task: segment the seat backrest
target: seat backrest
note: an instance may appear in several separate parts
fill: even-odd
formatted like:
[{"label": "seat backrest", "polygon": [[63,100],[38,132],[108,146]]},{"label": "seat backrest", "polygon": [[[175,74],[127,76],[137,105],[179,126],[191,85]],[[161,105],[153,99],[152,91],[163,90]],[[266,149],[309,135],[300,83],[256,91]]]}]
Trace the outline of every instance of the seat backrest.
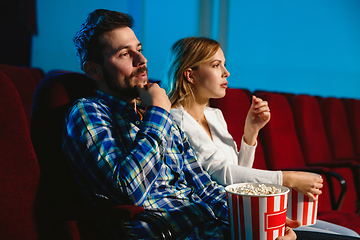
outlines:
[{"label": "seat backrest", "polygon": [[[294,120],[299,141],[307,164],[310,165],[318,164],[319,165],[334,162],[333,158],[328,140],[325,131],[320,107],[318,101],[315,97],[308,95],[297,95],[292,97],[290,102],[293,112]],[[342,168],[331,168],[331,170],[340,174],[346,181],[348,190],[341,208],[341,210],[345,210],[356,211],[357,190],[354,181],[354,177],[350,168]],[[339,194],[340,190],[338,186],[334,185],[335,194]]]},{"label": "seat backrest", "polygon": [[[93,95],[95,90],[93,80],[89,79],[86,75],[79,73],[60,73],[49,75],[40,82],[37,88],[34,96],[32,112],[32,123],[31,136],[38,159],[43,179],[47,179],[49,191],[52,195],[50,198],[51,203],[60,205],[74,201],[74,197],[78,191],[74,189],[74,184],[69,180],[72,179],[71,174],[66,162],[63,157],[62,148],[62,134],[65,115],[72,103],[79,98]],[[51,189],[56,189],[56,191],[51,191]],[[72,188],[74,192],[70,191]]]},{"label": "seat backrest", "polygon": [[[298,168],[306,170],[306,166],[304,158],[296,132],[291,108],[287,97],[282,94],[266,92],[256,94],[264,100],[268,101],[271,114],[271,119],[267,124],[260,132],[260,140],[264,149],[265,159],[269,168],[273,169],[294,169]],[[331,210],[329,185],[325,180],[322,190],[323,194],[319,197],[319,211]]]},{"label": "seat backrest", "polygon": [[29,131],[30,131],[31,127],[31,111],[33,96],[36,88],[36,84],[34,79],[30,72],[25,69],[21,67],[6,65],[0,64],[0,71],[2,72],[11,80],[13,84],[16,88],[21,100],[26,117]]},{"label": "seat backrest", "polygon": [[[62,134],[65,115],[72,103],[79,98],[93,95],[95,91],[94,82],[85,75],[80,73],[58,73],[56,74],[48,75],[39,83],[34,96],[32,111],[31,139],[36,153],[41,171],[41,185],[44,192],[46,192],[48,201],[51,209],[55,209],[69,206],[82,205],[83,202],[74,179],[73,178],[66,160],[64,159],[62,149]],[[57,223],[52,224],[55,233],[57,233],[57,239],[73,239],[73,235],[78,234],[76,226],[72,231],[66,223],[63,225]],[[61,237],[60,234],[66,234]]]},{"label": "seat backrest", "polygon": [[328,140],[335,160],[351,158],[355,158],[355,154],[352,141],[347,118],[345,108],[341,99],[332,97],[328,97],[326,98],[320,98],[319,101],[322,113],[324,125]]},{"label": "seat backrest", "polygon": [[38,239],[38,233],[34,210],[37,194],[40,175],[40,172],[36,156],[32,145],[28,128],[26,116],[20,97],[13,83],[4,73],[0,72],[0,163],[0,190],[1,194],[0,199],[0,231],[1,239],[26,239],[33,240]]},{"label": "seat backrest", "polygon": [[45,74],[43,70],[39,68],[33,67],[26,67],[25,69],[30,72],[30,75],[31,73],[35,81],[35,83],[37,86],[40,82],[45,76]]},{"label": "seat backrest", "polygon": [[[244,129],[245,121],[247,114],[250,108],[250,103],[249,98],[250,92],[243,91],[242,89],[234,89],[228,88],[227,92],[225,97],[218,99],[211,99],[210,104],[212,107],[219,108],[222,112],[227,123],[229,133],[231,134],[238,147],[240,147],[242,137],[244,133]],[[260,141],[258,141],[258,145],[256,149],[255,156],[255,160],[252,168],[261,169],[267,169],[262,148]]]},{"label": "seat backrest", "polygon": [[333,161],[333,158],[323,123],[322,115],[319,103],[315,97],[308,95],[296,95],[290,100],[292,111],[293,111],[294,121],[298,137],[307,164],[311,164],[324,163]]},{"label": "seat backrest", "polygon": [[356,156],[360,156],[360,100],[358,99],[343,99],[344,104],[346,111],[349,124],[350,132],[352,137],[352,141],[354,148]]},{"label": "seat backrest", "polygon": [[292,112],[287,99],[284,95],[270,92],[262,92],[257,95],[264,100],[268,101],[271,113],[271,119],[267,124],[260,132],[260,140],[264,150],[265,158],[268,167],[273,170],[277,169],[296,168],[303,167],[306,165],[296,133]]}]

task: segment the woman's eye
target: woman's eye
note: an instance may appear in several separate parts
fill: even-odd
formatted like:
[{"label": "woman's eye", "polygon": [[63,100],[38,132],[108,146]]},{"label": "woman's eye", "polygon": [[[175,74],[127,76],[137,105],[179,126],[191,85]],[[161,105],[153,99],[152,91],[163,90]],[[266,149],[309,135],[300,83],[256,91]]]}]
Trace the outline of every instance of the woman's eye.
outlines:
[{"label": "woman's eye", "polygon": [[215,64],[214,66],[215,68],[219,67],[219,64]]}]

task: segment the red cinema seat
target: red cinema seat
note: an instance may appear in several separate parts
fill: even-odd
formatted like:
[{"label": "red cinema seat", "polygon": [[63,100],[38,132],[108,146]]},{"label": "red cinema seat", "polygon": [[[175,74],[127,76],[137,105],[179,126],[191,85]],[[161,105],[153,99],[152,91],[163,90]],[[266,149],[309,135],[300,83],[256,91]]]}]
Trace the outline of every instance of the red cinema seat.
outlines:
[{"label": "red cinema seat", "polygon": [[29,131],[31,127],[31,111],[33,96],[36,88],[36,84],[34,79],[30,72],[25,69],[21,67],[6,65],[0,64],[0,71],[4,73],[12,82],[16,88],[21,100],[25,113]]},{"label": "red cinema seat", "polygon": [[352,139],[352,141],[356,156],[360,156],[360,100],[358,99],[343,99],[344,104],[346,111],[350,132]]},{"label": "red cinema seat", "polygon": [[[326,135],[319,103],[315,97],[308,95],[297,95],[292,97],[290,102],[292,109],[298,137],[304,156],[307,166],[324,166],[330,168],[330,170],[338,173],[343,176],[347,184],[347,188],[348,190],[340,210],[346,210],[355,212],[359,212],[358,200],[360,195],[359,184],[359,171],[358,162],[354,161],[335,161],[332,155],[331,148]],[[334,190],[339,191],[336,187]]]},{"label": "red cinema seat", "polygon": [[347,117],[344,105],[341,99],[337,98],[330,97],[326,98],[319,98],[319,101],[322,113],[324,125],[328,140],[335,160],[355,160],[360,161],[360,157],[356,156],[351,135]]},{"label": "red cinema seat", "polygon": [[4,73],[0,72],[0,133],[0,193],[0,238],[8,240],[16,240],[20,239],[35,240],[39,238],[38,230],[36,220],[35,208],[38,191],[40,172],[36,156],[31,141],[27,123],[26,115],[19,95],[13,83]]},{"label": "red cinema seat", "polygon": [[343,199],[346,189],[342,188],[340,196],[334,194],[333,188],[338,186],[333,185],[332,177],[336,177],[339,181],[338,183],[341,187],[345,187],[339,183],[344,183],[343,179],[340,175],[330,171],[324,167],[310,167],[306,166],[304,158],[296,132],[291,108],[287,99],[284,95],[268,92],[262,92],[257,95],[269,103],[271,114],[271,119],[267,125],[260,131],[260,140],[262,144],[267,164],[271,169],[278,170],[300,170],[314,172],[322,175],[324,179],[324,186],[322,189],[323,194],[319,198],[318,218],[322,220],[327,221],[350,228],[359,233],[360,229],[359,225],[354,223],[354,219],[358,220],[358,216],[353,212],[336,210]]}]

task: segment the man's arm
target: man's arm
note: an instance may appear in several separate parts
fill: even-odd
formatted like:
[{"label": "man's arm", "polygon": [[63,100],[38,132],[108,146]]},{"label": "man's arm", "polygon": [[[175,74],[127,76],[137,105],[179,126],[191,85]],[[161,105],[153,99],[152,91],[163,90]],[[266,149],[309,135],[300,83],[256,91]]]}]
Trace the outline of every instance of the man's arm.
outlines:
[{"label": "man's arm", "polygon": [[183,134],[184,152],[184,170],[188,184],[194,188],[195,192],[207,205],[216,216],[218,218],[225,221],[228,221],[228,213],[226,201],[226,195],[224,187],[211,180],[210,176],[200,165],[198,161],[194,152],[190,146],[190,144],[184,134],[181,132]]},{"label": "man's arm", "polygon": [[144,117],[144,121],[139,127],[140,129],[136,132],[126,120],[122,119],[118,120],[121,124],[118,125],[113,122],[114,119],[110,110],[91,101],[83,101],[78,103],[73,108],[69,115],[64,134],[64,148],[67,153],[76,167],[85,177],[92,187],[110,198],[120,200],[118,199],[130,198],[131,202],[137,205],[141,205],[155,180],[163,163],[161,156],[164,150],[170,133],[171,123],[169,119],[169,113],[160,108],[153,106],[149,107]]}]

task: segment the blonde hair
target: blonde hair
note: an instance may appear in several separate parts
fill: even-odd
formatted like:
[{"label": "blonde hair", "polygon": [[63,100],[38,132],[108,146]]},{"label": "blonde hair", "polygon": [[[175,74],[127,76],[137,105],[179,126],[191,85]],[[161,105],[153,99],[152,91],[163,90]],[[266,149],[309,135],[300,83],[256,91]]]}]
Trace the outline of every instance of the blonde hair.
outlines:
[{"label": "blonde hair", "polygon": [[203,37],[190,37],[178,40],[172,47],[169,56],[166,66],[166,70],[165,77],[161,84],[165,89],[173,107],[178,107],[182,105],[186,110],[190,106],[195,99],[191,83],[187,80],[184,74],[186,69],[190,68],[195,70],[200,64],[207,61],[214,56],[220,47],[220,44],[215,40]]}]

